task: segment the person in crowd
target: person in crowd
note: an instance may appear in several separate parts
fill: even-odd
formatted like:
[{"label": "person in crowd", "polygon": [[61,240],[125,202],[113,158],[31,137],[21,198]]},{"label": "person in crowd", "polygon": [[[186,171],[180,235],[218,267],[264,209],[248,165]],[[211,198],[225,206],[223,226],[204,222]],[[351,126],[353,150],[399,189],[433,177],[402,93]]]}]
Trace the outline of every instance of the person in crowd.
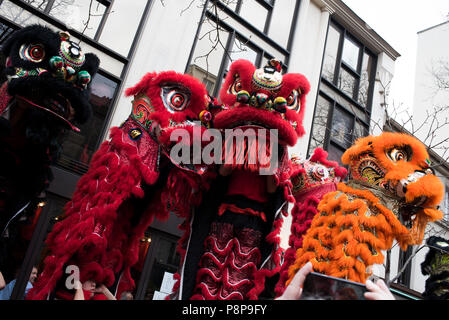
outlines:
[{"label": "person in crowd", "polygon": [[132,300],[134,299],[133,295],[131,291],[126,291],[122,292],[122,293],[120,297],[120,300]]},{"label": "person in crowd", "polygon": [[[16,282],[16,278],[3,287],[4,288],[0,290],[0,300],[9,300],[13,291]],[[24,297],[32,287],[37,277],[38,273],[38,267],[34,266],[31,273],[30,274],[29,280],[26,287],[25,292],[25,293]],[[3,281],[3,285],[5,282],[0,272],[0,289],[2,284],[2,279]]]},{"label": "person in crowd", "polygon": [[4,287],[5,289],[6,283],[3,276],[2,272],[0,270],[0,289],[1,291]]},{"label": "person in crowd", "polygon": [[80,281],[76,287],[75,295],[73,300],[117,300],[115,297],[104,284],[98,286],[94,280],[88,280],[81,284]]}]

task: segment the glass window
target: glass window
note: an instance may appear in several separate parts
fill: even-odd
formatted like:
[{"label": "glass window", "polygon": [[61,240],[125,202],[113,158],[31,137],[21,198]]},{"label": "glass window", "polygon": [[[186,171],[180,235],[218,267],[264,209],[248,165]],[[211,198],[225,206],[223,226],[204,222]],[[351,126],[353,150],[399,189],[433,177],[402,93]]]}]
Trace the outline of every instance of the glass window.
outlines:
[{"label": "glass window", "polygon": [[313,125],[310,143],[309,149],[309,153],[312,153],[315,148],[319,147],[323,148],[325,143],[326,133],[328,132],[328,128],[327,124],[329,111],[331,107],[331,102],[319,95],[313,120]]},{"label": "glass window", "polygon": [[369,131],[367,126],[361,122],[357,120],[355,122],[353,138],[355,140],[358,138],[363,137],[368,135]]},{"label": "glass window", "polygon": [[444,200],[444,219],[447,221],[449,221],[449,189],[447,186],[446,189]]},{"label": "glass window", "polygon": [[[24,0],[24,2],[46,13],[67,25],[69,27],[78,31],[91,38],[94,38],[101,22],[106,13],[107,6],[97,1],[85,0]],[[29,24],[23,21],[19,24]],[[21,9],[22,13],[25,10]]]},{"label": "glass window", "polygon": [[261,31],[264,31],[265,26],[268,14],[268,10],[264,8],[264,7],[253,0],[246,0],[241,2],[240,15],[243,18],[248,22]]},{"label": "glass window", "polygon": [[297,3],[297,0],[280,0],[282,1],[277,1],[271,12],[270,23],[268,30],[268,36],[281,46],[287,49],[289,39],[291,26],[293,21],[294,14]]},{"label": "glass window", "polygon": [[234,61],[240,59],[245,59],[250,61],[254,64],[256,63],[257,57],[257,52],[251,48],[246,43],[242,41],[237,38],[234,42],[233,46],[230,52],[230,56],[232,61]]},{"label": "glass window", "polygon": [[38,9],[43,11],[45,10],[47,6],[49,1],[47,0],[25,0],[24,2],[28,3],[34,7]]},{"label": "glass window", "polygon": [[189,70],[192,75],[204,82],[204,79],[215,82],[221,67],[222,61],[226,54],[226,48],[229,36],[229,33],[220,27],[217,30],[216,22],[206,18],[201,29],[201,31],[193,56]]},{"label": "glass window", "polygon": [[103,17],[106,11],[107,7],[97,1],[85,0],[58,0],[54,1],[49,1],[51,5],[48,12],[52,16],[57,19],[64,22],[68,26],[78,31],[91,38],[94,38]]},{"label": "glass window", "polygon": [[164,299],[165,295],[169,294],[170,288],[163,288],[164,275],[166,277],[171,274],[175,274],[178,270],[180,262],[180,255],[176,250],[178,238],[165,236],[154,230],[150,231],[151,243],[149,250],[149,254],[151,254],[150,263],[150,267],[151,269],[148,282],[146,285],[144,300],[159,300]]},{"label": "glass window", "polygon": [[345,38],[343,47],[342,60],[352,68],[355,70],[359,69],[358,68],[358,64],[360,49],[360,47],[351,40],[347,38]]},{"label": "glass window", "polygon": [[9,36],[9,35],[15,31],[15,29],[10,27],[2,22],[1,18],[0,17],[0,44],[2,44]]},{"label": "glass window", "polygon": [[[51,231],[55,222],[57,221],[55,217],[62,215],[64,205],[67,203],[67,199],[57,196],[47,192],[41,203],[43,206],[38,205],[26,208],[18,220],[13,218],[1,238],[0,245],[0,253],[1,271],[7,283],[17,278],[27,252],[33,233],[36,229],[40,217],[44,210],[48,210],[48,220],[47,230],[42,230],[47,233]],[[40,253],[35,264],[41,272],[42,270],[42,263],[45,256],[44,243],[38,243],[37,249]]]},{"label": "glass window", "polygon": [[[323,63],[319,92],[319,96],[317,100],[315,113],[320,116],[323,106],[323,97],[330,101],[327,103],[328,113],[323,115],[328,118],[332,113],[332,120],[326,130],[330,131],[330,139],[321,139],[325,142],[318,142],[316,138],[311,137],[309,149],[309,153],[315,148],[323,144],[325,149],[330,153],[332,152],[334,159],[340,161],[339,157],[345,148],[350,147],[355,139],[368,135],[371,112],[369,107],[371,95],[373,73],[376,67],[376,57],[344,28],[335,21],[331,21],[329,26]],[[312,135],[318,137],[324,134],[324,124],[328,123],[327,119],[313,120]]]},{"label": "glass window", "polygon": [[224,3],[229,8],[234,11],[236,11],[237,5],[239,0],[220,0],[220,2]]},{"label": "glass window", "polygon": [[339,45],[341,34],[342,33],[333,26],[334,25],[329,25],[328,35],[327,38],[325,54],[323,63],[322,72],[322,77],[326,78],[328,81],[333,82]]},{"label": "glass window", "polygon": [[341,68],[340,73],[338,79],[338,88],[352,98],[354,96],[354,92],[356,84],[356,78],[350,73],[343,68]]},{"label": "glass window", "polygon": [[343,156],[344,151],[338,147],[332,144],[330,144],[327,151],[328,151],[328,159],[332,161],[336,161],[340,164],[342,164],[341,159],[342,154]]},{"label": "glass window", "polygon": [[14,22],[19,25],[24,26],[30,25],[34,23],[38,23],[39,19],[31,14],[31,13],[25,10],[8,0],[3,0],[5,1],[0,2],[0,16],[4,17]]},{"label": "glass window", "polygon": [[359,88],[358,97],[358,101],[362,106],[367,107],[368,106],[369,88],[370,83],[371,73],[373,62],[373,57],[365,52],[363,56],[362,67],[361,71]]},{"label": "glass window", "polygon": [[147,2],[147,0],[133,0],[131,1],[113,1],[106,17],[103,30],[99,38],[99,42],[124,56],[128,56],[131,47],[140,22],[144,13]]},{"label": "glass window", "polygon": [[333,140],[338,141],[341,145],[346,147],[350,147],[352,143],[352,138],[353,116],[339,108],[335,108],[334,110],[332,122],[331,136]]},{"label": "glass window", "polygon": [[80,174],[84,174],[88,170],[88,165],[94,152],[95,152],[103,132],[104,123],[117,88],[117,83],[107,78],[100,74],[96,74],[92,81],[90,102],[92,106],[92,114],[89,120],[84,124],[80,126],[81,132],[70,131],[64,141],[61,156],[56,163],[60,166]]}]

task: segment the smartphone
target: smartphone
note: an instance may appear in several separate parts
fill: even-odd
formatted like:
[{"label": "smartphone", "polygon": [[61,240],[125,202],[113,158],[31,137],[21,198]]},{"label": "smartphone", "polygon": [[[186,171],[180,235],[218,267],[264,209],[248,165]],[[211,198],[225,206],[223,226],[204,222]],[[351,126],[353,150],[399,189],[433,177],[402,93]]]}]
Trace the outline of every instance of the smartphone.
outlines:
[{"label": "smartphone", "polygon": [[365,285],[361,283],[351,281],[329,276],[315,272],[310,272],[304,281],[302,294],[300,300],[365,300],[364,294],[367,290]]}]

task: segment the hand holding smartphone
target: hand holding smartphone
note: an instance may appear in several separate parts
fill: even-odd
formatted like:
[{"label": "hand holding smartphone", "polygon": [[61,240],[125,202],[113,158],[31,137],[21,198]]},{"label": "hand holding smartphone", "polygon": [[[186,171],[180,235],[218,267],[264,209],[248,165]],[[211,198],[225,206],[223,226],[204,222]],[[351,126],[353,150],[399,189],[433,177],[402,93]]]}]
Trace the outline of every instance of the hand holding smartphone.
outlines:
[{"label": "hand holding smartphone", "polygon": [[364,284],[329,276],[315,272],[310,272],[307,276],[304,282],[303,288],[300,300],[365,300],[364,293],[368,290]]}]

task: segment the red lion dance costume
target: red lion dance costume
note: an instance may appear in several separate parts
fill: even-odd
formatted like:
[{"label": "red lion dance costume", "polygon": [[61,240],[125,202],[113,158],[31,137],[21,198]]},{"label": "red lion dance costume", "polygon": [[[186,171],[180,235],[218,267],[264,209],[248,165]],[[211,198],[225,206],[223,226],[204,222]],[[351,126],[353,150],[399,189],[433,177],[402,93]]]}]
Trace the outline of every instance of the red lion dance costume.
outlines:
[{"label": "red lion dance costume", "polygon": [[111,140],[104,142],[93,158],[88,173],[81,178],[71,201],[65,206],[65,218],[54,226],[46,241],[49,253],[44,262],[45,266],[34,287],[28,295],[28,299],[46,299],[52,293],[56,292],[56,298],[65,299],[72,299],[74,294],[64,287],[63,272],[68,265],[75,265],[80,268],[80,281],[93,280],[98,284],[104,284],[109,287],[117,281],[117,297],[124,291],[131,291],[136,287],[129,269],[138,262],[139,242],[154,218],[165,219],[171,211],[182,216],[188,214],[191,206],[200,200],[196,197],[203,185],[200,174],[203,169],[198,167],[183,168],[178,164],[174,165],[170,160],[169,151],[174,142],[170,141],[170,136],[173,131],[180,128],[192,134],[194,125],[193,120],[206,119],[208,114],[205,110],[210,101],[205,88],[200,82],[192,77],[170,71],[166,72],[146,74],[136,86],[127,90],[125,94],[134,96],[132,111],[128,119],[119,127],[111,128]]},{"label": "red lion dance costume", "polygon": [[310,226],[314,217],[318,214],[317,206],[324,195],[337,190],[337,184],[346,177],[348,171],[344,168],[339,166],[337,162],[327,160],[327,152],[320,148],[316,148],[309,160],[302,160],[292,157],[292,170],[291,181],[293,186],[292,190],[295,198],[295,203],[291,212],[292,217],[291,232],[289,239],[289,247],[286,251],[280,273],[280,278],[275,290],[278,296],[282,295],[285,289],[285,283],[288,278],[288,269],[294,263],[297,249],[302,248],[303,238]]},{"label": "red lion dance costume", "polygon": [[[129,269],[136,263],[138,242],[154,217],[165,218],[173,211],[186,219],[181,228],[185,231],[177,247],[183,259],[171,299],[257,299],[265,289],[266,280],[279,272],[281,261],[279,234],[288,201],[293,202],[287,146],[293,146],[304,131],[302,124],[305,110],[305,97],[310,88],[307,78],[299,74],[281,75],[280,63],[272,59],[265,68],[257,69],[248,61],[240,60],[232,63],[219,97],[225,105],[216,112],[212,123],[226,135],[226,129],[241,129],[240,133],[256,132],[269,140],[258,139],[255,144],[244,138],[231,145],[231,153],[226,148],[231,139],[225,138],[224,155],[225,164],[219,168],[219,175],[212,181],[213,169],[202,175],[203,167],[173,164],[168,154],[173,142],[169,140],[170,133],[177,128],[192,128],[191,120],[210,121],[210,114],[206,110],[211,104],[202,85],[191,77],[168,72],[147,75],[137,86],[128,90],[126,94],[135,96],[132,115],[122,126],[111,130],[111,141],[104,143],[93,159],[90,170],[80,181],[72,201],[66,206],[66,218],[54,228],[47,241],[50,253],[45,261],[46,266],[29,298],[44,299],[59,286],[65,266],[72,264],[81,267],[81,280],[93,279],[110,287],[119,278],[117,294],[135,288]],[[279,145],[266,132],[270,129],[277,129]],[[264,152],[268,161],[261,162],[255,155]],[[275,170],[269,171],[276,163],[280,164]],[[269,175],[261,175],[262,170],[268,170]]]},{"label": "red lion dance costume", "polygon": [[[302,124],[305,110],[305,97],[309,90],[309,83],[302,74],[292,74],[280,75],[281,67],[279,61],[271,60],[265,68],[257,69],[247,60],[239,60],[232,63],[220,93],[221,102],[226,106],[214,116],[213,127],[224,131],[224,163],[219,169],[220,175],[213,182],[208,195],[202,196],[205,200],[190,221],[187,228],[190,235],[182,245],[185,250],[182,269],[172,299],[239,300],[256,299],[265,295],[266,279],[272,277],[279,272],[281,260],[281,250],[279,246],[279,234],[288,201],[295,201],[291,195],[290,172],[287,150],[287,146],[293,146],[304,131]],[[278,133],[279,147],[273,142],[269,133],[269,129],[276,129]],[[278,169],[267,175],[260,172],[279,161]],[[268,161],[257,161],[257,155],[261,152],[267,155]],[[226,134],[230,128],[238,137],[230,137]],[[269,140],[259,139],[260,135],[270,138]],[[247,139],[238,139],[246,135]]]}]

